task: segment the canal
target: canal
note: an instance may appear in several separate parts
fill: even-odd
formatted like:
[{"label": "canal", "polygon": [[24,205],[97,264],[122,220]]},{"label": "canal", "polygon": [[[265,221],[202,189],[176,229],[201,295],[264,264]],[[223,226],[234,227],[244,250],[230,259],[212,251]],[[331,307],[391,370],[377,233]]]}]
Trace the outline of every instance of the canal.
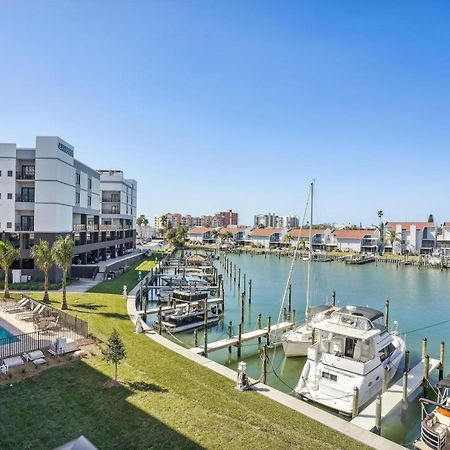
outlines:
[{"label": "canal", "polygon": [[[427,337],[430,357],[439,358],[439,343],[446,340],[449,345],[450,325],[450,273],[436,269],[420,269],[410,266],[396,268],[394,264],[386,263],[359,265],[347,265],[341,262],[312,262],[312,305],[324,304],[336,291],[336,302],[338,306],[353,305],[369,306],[383,311],[385,299],[390,299],[390,325],[397,321],[399,333],[403,336],[410,351],[412,364],[416,364],[420,357],[422,338]],[[257,315],[262,314],[264,326],[268,316],[272,316],[272,324],[276,323],[279,317],[281,302],[286,285],[292,258],[271,255],[233,254],[228,258],[246,275],[247,282],[252,279],[252,305],[246,302],[244,332],[257,328]],[[268,384],[284,392],[291,393],[298,379],[306,358],[285,358],[281,346],[269,350]],[[240,289],[225,272],[217,260],[216,265],[223,274],[225,293],[225,311],[222,322],[209,329],[208,342],[226,338],[228,324],[232,320],[235,335],[240,321],[241,311],[240,294],[243,289],[242,277]],[[395,413],[385,421],[383,435],[401,444],[410,444],[419,434],[418,420],[420,413],[415,401],[406,411]],[[307,262],[300,260],[295,263],[292,279],[292,308],[296,310],[297,322],[301,321],[304,316],[306,293]],[[244,345],[240,360],[246,361],[249,376],[259,378],[261,371],[261,346],[256,342],[249,342]],[[209,358],[235,369],[239,361],[234,347],[231,355],[226,349],[209,354]],[[175,335],[188,346],[193,346],[193,332]],[[446,369],[450,369],[450,352],[446,353]],[[199,331],[199,345],[203,334]]]}]

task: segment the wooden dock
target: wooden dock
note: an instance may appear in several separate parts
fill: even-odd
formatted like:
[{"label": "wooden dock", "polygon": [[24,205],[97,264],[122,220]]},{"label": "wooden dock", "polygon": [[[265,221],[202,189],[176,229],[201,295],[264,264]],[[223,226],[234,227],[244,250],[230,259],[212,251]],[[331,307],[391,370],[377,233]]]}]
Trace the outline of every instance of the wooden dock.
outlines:
[{"label": "wooden dock", "polygon": [[[403,377],[394,384],[394,385],[381,395],[381,420],[382,420],[402,403],[403,399]],[[376,399],[360,412],[358,416],[351,420],[352,423],[366,430],[371,431],[375,430],[376,412]],[[407,391],[407,397],[409,397],[420,388],[423,380],[424,365],[424,361],[422,360],[408,372]],[[439,360],[430,358],[429,363],[429,373],[430,373],[441,365]]]},{"label": "wooden dock", "polygon": [[[233,346],[237,346],[239,343],[239,336],[232,336],[231,338],[227,338],[214,342],[208,343],[207,348],[208,353],[226,348]],[[265,328],[257,329],[246,333],[242,333],[241,338],[241,344],[247,341],[267,336],[268,332],[268,328],[266,326]],[[292,328],[294,324],[291,322],[281,322],[270,327],[270,334],[274,333],[283,332],[288,330]],[[204,353],[204,346],[192,348],[189,350],[200,355]]]},{"label": "wooden dock", "polygon": [[[192,307],[197,306],[204,303],[204,301],[197,301],[189,302],[179,301],[175,304],[175,308],[179,308],[188,306],[189,305]],[[219,304],[223,302],[223,299],[219,297],[215,298],[212,298],[207,300],[207,305],[212,304]],[[158,314],[160,308],[152,308],[147,310],[147,315],[154,314]],[[174,307],[170,305],[162,307],[161,306],[161,311],[163,312],[174,309]],[[144,314],[144,310],[140,310],[136,313],[140,315]]]}]

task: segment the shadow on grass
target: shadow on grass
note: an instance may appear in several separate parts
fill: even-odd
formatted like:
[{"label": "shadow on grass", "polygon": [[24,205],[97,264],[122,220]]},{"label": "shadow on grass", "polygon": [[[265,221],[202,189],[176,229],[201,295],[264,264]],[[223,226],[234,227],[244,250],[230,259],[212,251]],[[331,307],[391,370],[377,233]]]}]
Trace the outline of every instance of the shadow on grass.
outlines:
[{"label": "shadow on grass", "polygon": [[[201,449],[201,446],[180,432],[154,417],[151,401],[139,408],[135,406],[128,400],[131,395],[135,396],[144,395],[151,396],[158,392],[166,392],[165,388],[144,382],[117,385],[111,383],[111,379],[84,361],[76,361],[62,366],[52,367],[37,376],[15,384],[13,388],[6,386],[0,387],[2,406],[0,410],[0,421],[2,433],[1,448],[27,449],[34,448],[55,448],[83,434],[99,449],[125,449],[166,448]],[[20,432],[24,425],[24,414],[13,414],[12,411],[26,411],[26,433]],[[47,421],[44,427],[43,417]]]},{"label": "shadow on grass", "polygon": [[138,382],[131,382],[127,383],[127,385],[130,389],[134,391],[150,392],[154,392],[165,393],[169,391],[167,389],[155,384],[142,381]]},{"label": "shadow on grass", "polygon": [[95,311],[99,309],[100,308],[104,308],[105,306],[106,305],[102,305],[93,303],[82,303],[74,302],[73,305],[75,307],[82,308],[91,311]]}]

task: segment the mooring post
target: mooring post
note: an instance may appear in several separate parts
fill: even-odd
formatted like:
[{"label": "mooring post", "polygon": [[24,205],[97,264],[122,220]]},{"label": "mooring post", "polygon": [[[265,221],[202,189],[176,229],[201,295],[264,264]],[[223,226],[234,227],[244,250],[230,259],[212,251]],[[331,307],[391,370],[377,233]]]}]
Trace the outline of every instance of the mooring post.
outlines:
[{"label": "mooring post", "polygon": [[440,358],[439,369],[439,381],[443,380],[444,370],[445,350],[445,343],[443,342],[441,342],[440,347],[440,355],[439,360]]},{"label": "mooring post", "polygon": [[290,314],[291,312],[291,308],[292,302],[291,304],[292,298],[292,286],[293,285],[289,284],[288,297],[288,310]]},{"label": "mooring post", "polygon": [[245,297],[243,292],[241,295],[241,323],[244,323],[245,309]]},{"label": "mooring post", "polygon": [[410,367],[410,351],[408,350],[405,351],[405,355],[404,370],[408,373],[409,373]]},{"label": "mooring post", "polygon": [[240,357],[241,355],[241,346],[242,332],[242,328],[243,324],[241,323],[239,324],[238,339],[238,343],[237,356]]},{"label": "mooring post", "polygon": [[249,292],[248,297],[248,303],[251,304],[252,300],[252,281],[250,278],[249,282],[249,286],[248,287],[249,291],[247,292]]},{"label": "mooring post", "polygon": [[241,279],[241,270],[239,267],[238,272],[238,289],[240,289]]},{"label": "mooring post", "polygon": [[[146,298],[144,305],[144,312],[143,319],[146,324],[147,321],[147,306],[148,302]],[[142,292],[141,290],[141,294],[142,296]],[[142,285],[141,288],[142,290]],[[142,302],[142,297],[141,300]]]},{"label": "mooring post", "polygon": [[160,304],[158,311],[158,320],[159,328],[158,332],[160,336],[162,333],[162,307]]},{"label": "mooring post", "polygon": [[[258,313],[257,319],[257,323],[258,329],[261,329],[262,327],[262,317],[261,312],[259,315]],[[258,342],[260,345],[261,341],[261,337],[258,337]]]},{"label": "mooring post", "polygon": [[198,330],[196,329],[194,329],[194,347],[197,347],[198,345]]},{"label": "mooring post", "polygon": [[384,324],[385,328],[388,328],[389,326],[389,300],[386,300],[385,305],[384,320]]},{"label": "mooring post", "polygon": [[429,355],[425,355],[424,362],[423,381],[423,395],[426,399],[427,395],[428,382],[429,374]]},{"label": "mooring post", "polygon": [[359,405],[359,391],[358,387],[354,387],[353,392],[352,414],[352,418],[353,418],[357,417],[358,413]]},{"label": "mooring post", "polygon": [[287,311],[285,306],[283,309],[283,320],[286,320],[287,316]]},{"label": "mooring post", "polygon": [[236,264],[234,264],[234,283],[236,283]]},{"label": "mooring post", "polygon": [[[228,331],[227,336],[228,334],[228,339],[231,339],[232,337],[232,321],[230,321],[228,327]],[[232,347],[230,346],[228,346],[228,352],[231,353],[232,349]]]},{"label": "mooring post", "polygon": [[402,396],[403,404],[406,405],[408,400],[408,371],[407,373],[406,370],[403,373],[403,387]]},{"label": "mooring post", "polygon": [[382,391],[383,393],[387,391],[388,390],[388,386],[389,380],[388,381],[389,375],[389,371],[388,367],[384,367],[383,376],[383,382]]},{"label": "mooring post", "polygon": [[267,380],[267,345],[264,345],[263,348],[263,356],[262,367],[261,382],[264,384],[266,384]]},{"label": "mooring post", "polygon": [[204,305],[204,355],[207,359],[208,355],[208,333],[207,329],[208,323],[208,306],[205,300]]},{"label": "mooring post", "polygon": [[293,310],[292,319],[293,324],[295,327],[296,319],[296,311],[295,309]]},{"label": "mooring post", "polygon": [[336,305],[336,293],[337,292],[333,291],[332,296],[332,306],[335,307]]},{"label": "mooring post", "polygon": [[422,360],[424,360],[426,355],[427,355],[427,338],[423,338],[422,345]]},{"label": "mooring post", "polygon": [[376,400],[376,406],[375,425],[375,434],[381,435],[381,425],[382,405],[382,398],[379,394]]},{"label": "mooring post", "polygon": [[270,343],[270,339],[271,323],[271,316],[269,316],[267,322],[267,344],[269,347]]}]

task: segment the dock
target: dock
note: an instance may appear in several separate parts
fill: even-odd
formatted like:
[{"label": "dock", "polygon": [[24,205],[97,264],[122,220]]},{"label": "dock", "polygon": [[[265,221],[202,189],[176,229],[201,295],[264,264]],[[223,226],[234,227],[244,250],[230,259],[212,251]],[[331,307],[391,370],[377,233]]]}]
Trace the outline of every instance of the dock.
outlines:
[{"label": "dock", "polygon": [[345,263],[348,264],[365,264],[371,262],[375,262],[375,257],[370,256],[368,257],[352,257],[345,259]]},{"label": "dock", "polygon": [[[189,302],[179,301],[173,306],[169,305],[167,306],[161,307],[161,312],[164,312],[175,308],[179,308],[188,306],[192,307],[197,306],[206,302],[202,301],[197,301]],[[219,297],[215,298],[211,298],[206,301],[207,305],[212,304],[218,304],[223,302],[223,299]],[[160,310],[160,308],[152,308],[147,310],[147,315],[158,314]],[[144,314],[144,310],[140,310],[136,313],[140,315]]]},{"label": "dock", "polygon": [[[402,378],[381,395],[381,421],[390,413],[400,406],[403,400],[403,378]],[[355,417],[350,422],[368,431],[373,431],[376,426],[376,399]],[[423,380],[424,364],[423,359],[419,363],[408,372],[407,391],[407,396],[408,398],[420,388]],[[440,364],[440,360],[430,358],[429,363],[429,373],[438,368]]]},{"label": "dock", "polygon": [[[273,333],[282,332],[286,331],[292,328],[295,325],[291,322],[281,322],[270,327],[270,329],[267,327],[250,331],[246,333],[242,333],[240,342],[243,343],[254,339],[261,338]],[[232,337],[209,343],[208,344],[207,349],[208,353],[230,347],[239,345],[239,336],[232,336]],[[192,348],[191,347],[190,351],[201,356],[204,352],[204,346]]]}]

